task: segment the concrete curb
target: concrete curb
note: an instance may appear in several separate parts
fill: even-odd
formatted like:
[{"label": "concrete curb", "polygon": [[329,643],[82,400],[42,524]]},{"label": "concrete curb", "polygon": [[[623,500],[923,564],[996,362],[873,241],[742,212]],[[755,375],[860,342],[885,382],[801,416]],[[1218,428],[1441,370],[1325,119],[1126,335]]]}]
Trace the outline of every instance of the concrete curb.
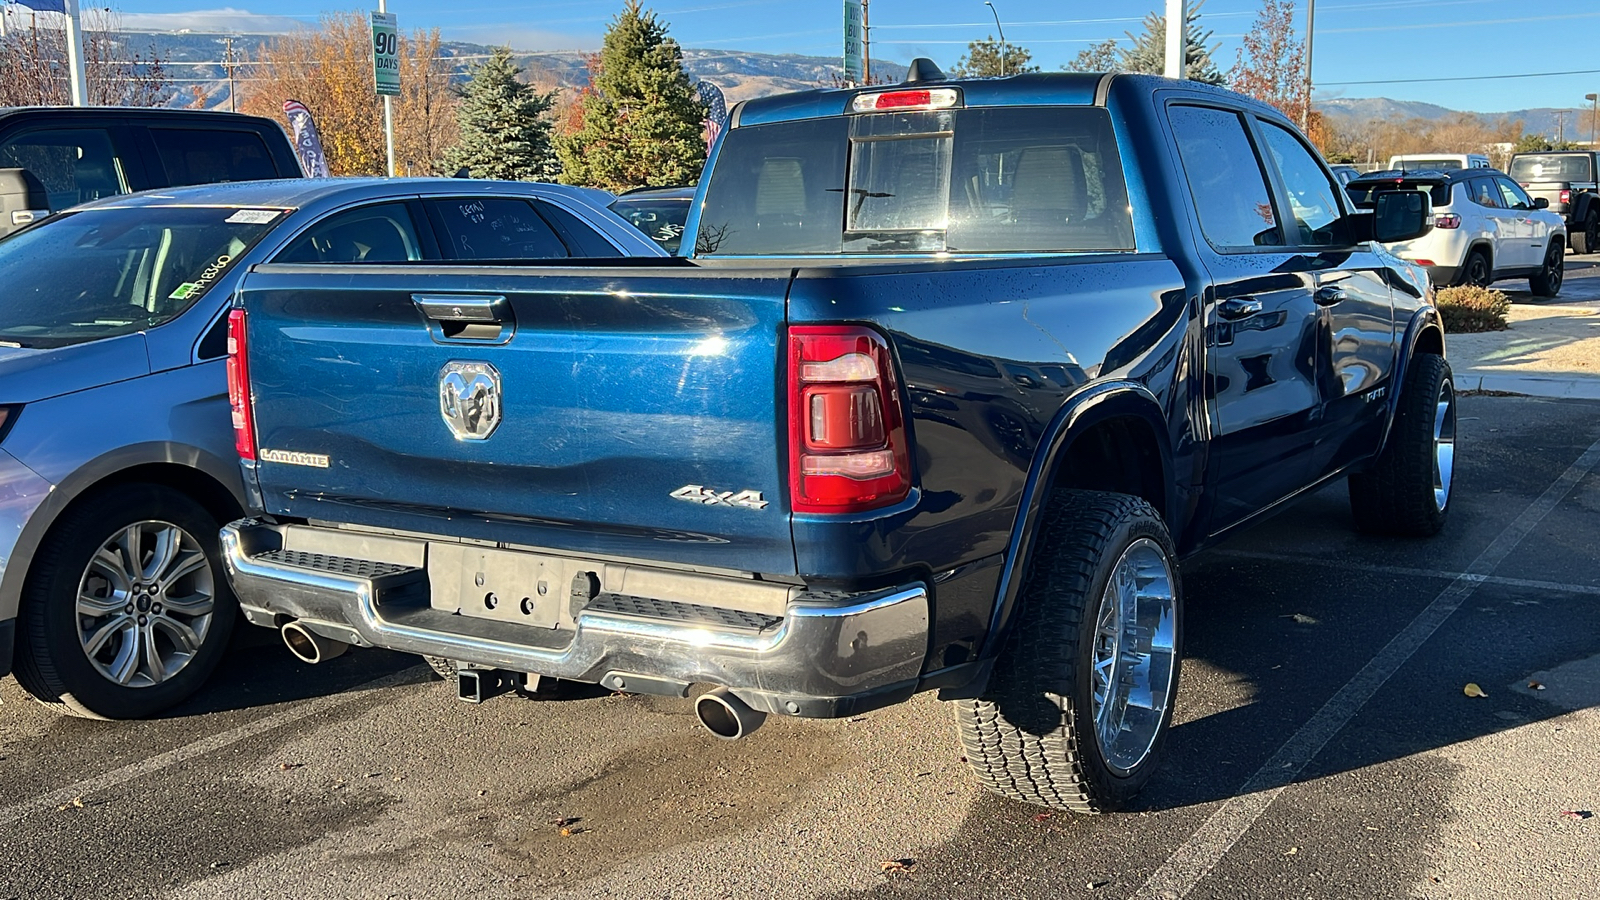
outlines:
[{"label": "concrete curb", "polygon": [[1532,375],[1482,374],[1470,371],[1456,374],[1457,389],[1461,391],[1490,391],[1545,398],[1563,399],[1600,400],[1600,377],[1576,376],[1572,377]]}]

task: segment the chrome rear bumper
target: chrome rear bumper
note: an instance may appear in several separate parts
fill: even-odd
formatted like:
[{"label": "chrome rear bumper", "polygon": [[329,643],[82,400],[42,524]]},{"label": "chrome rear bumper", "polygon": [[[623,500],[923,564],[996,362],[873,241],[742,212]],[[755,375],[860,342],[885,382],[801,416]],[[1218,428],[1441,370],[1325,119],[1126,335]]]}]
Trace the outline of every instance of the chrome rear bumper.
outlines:
[{"label": "chrome rear bumper", "polygon": [[[224,562],[243,611],[252,623],[273,627],[290,618],[333,640],[461,661],[475,665],[594,683],[635,692],[685,695],[692,683],[725,685],[752,707],[779,714],[824,718],[846,716],[903,699],[915,691],[927,650],[930,618],[927,588],[920,583],[853,595],[796,593],[780,616],[763,617],[650,598],[618,597],[603,593],[574,613],[572,628],[551,628],[465,616],[432,608],[427,568],[283,550],[285,527],[247,518],[224,527],[221,534]],[[296,526],[297,541],[303,546],[306,527]]]}]

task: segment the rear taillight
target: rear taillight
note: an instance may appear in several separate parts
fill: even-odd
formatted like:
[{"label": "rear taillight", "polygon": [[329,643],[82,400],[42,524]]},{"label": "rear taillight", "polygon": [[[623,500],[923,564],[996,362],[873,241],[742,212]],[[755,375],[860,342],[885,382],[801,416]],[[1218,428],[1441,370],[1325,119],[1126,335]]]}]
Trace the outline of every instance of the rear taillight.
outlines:
[{"label": "rear taillight", "polygon": [[791,505],[794,512],[813,513],[857,512],[890,505],[904,499],[910,491],[910,455],[892,357],[884,337],[864,326],[790,326],[788,381]]},{"label": "rear taillight", "polygon": [[235,309],[229,312],[227,347],[228,351],[227,368],[228,389],[236,449],[242,459],[255,461],[256,451],[247,349],[245,310]]},{"label": "rear taillight", "polygon": [[1570,204],[1571,200],[1571,193],[1570,189],[1564,189],[1559,192],[1559,202],[1563,204]]},{"label": "rear taillight", "polygon": [[1434,217],[1434,226],[1438,228],[1449,229],[1454,229],[1459,227],[1461,223],[1461,217],[1456,214],[1439,214]]}]

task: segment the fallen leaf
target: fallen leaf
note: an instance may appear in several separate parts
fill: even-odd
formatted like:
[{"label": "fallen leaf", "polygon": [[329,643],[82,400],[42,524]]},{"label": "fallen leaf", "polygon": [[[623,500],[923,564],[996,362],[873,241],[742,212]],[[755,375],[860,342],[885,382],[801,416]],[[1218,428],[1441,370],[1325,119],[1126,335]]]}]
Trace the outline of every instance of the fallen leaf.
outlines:
[{"label": "fallen leaf", "polygon": [[910,872],[916,865],[916,860],[912,859],[897,859],[893,860],[885,860],[880,863],[881,871],[885,873],[898,872]]},{"label": "fallen leaf", "polygon": [[75,808],[80,809],[85,808],[85,804],[81,796],[74,798],[68,802],[58,806],[58,811],[64,811],[70,808]]},{"label": "fallen leaf", "polygon": [[1093,891],[1110,884],[1111,880],[1092,880],[1086,883],[1087,889]]},{"label": "fallen leaf", "polygon": [[1042,812],[1033,816],[1033,821],[1036,823],[1042,823],[1053,817],[1053,813],[1049,812]]},{"label": "fallen leaf", "polygon": [[1546,687],[1543,683],[1536,681],[1530,681],[1528,684],[1528,688],[1537,691],[1542,691],[1546,689]]},{"label": "fallen leaf", "polygon": [[1298,847],[1291,847],[1285,852],[1284,856],[1292,856],[1297,855],[1298,851]]},{"label": "fallen leaf", "polygon": [[561,817],[556,819],[550,820],[549,824],[559,828],[563,828],[577,823],[581,820],[577,817]]},{"label": "fallen leaf", "polygon": [[559,835],[563,837],[569,837],[578,834],[583,833],[585,829],[582,826],[572,825],[559,828]]},{"label": "fallen leaf", "polygon": [[288,771],[300,768],[304,766],[304,763],[292,763],[286,762],[280,764],[279,769],[281,771]]},{"label": "fallen leaf", "polygon": [[486,791],[488,790],[479,790],[478,792],[478,796],[486,796],[488,792]]},{"label": "fallen leaf", "polygon": [[1463,692],[1467,697],[1482,698],[1489,696],[1475,683],[1467,683],[1463,688]]},{"label": "fallen leaf", "polygon": [[1560,814],[1564,817],[1580,820],[1587,820],[1595,815],[1592,811],[1586,810],[1562,810]]},{"label": "fallen leaf", "polygon": [[1286,614],[1279,617],[1290,618],[1298,624],[1318,624],[1319,620],[1311,616],[1299,613]]}]

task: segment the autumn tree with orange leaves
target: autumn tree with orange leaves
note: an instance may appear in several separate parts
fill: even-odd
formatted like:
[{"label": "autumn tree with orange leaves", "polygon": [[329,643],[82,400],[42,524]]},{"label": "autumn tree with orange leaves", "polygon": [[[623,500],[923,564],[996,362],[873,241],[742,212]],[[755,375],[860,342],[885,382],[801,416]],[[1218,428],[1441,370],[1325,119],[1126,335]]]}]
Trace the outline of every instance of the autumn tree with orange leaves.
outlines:
[{"label": "autumn tree with orange leaves", "polygon": [[[319,27],[274,38],[245,69],[239,110],[283,121],[283,101],[297,99],[309,108],[317,124],[332,175],[384,175],[387,169],[382,104],[375,90],[372,63],[372,33],[366,13],[355,11],[323,15]],[[435,174],[446,151],[456,143],[456,97],[449,84],[451,67],[441,58],[439,31],[416,31],[400,45],[401,95],[394,100],[397,175]]]},{"label": "autumn tree with orange leaves", "polygon": [[1304,122],[1308,100],[1305,81],[1305,48],[1294,27],[1294,0],[1263,0],[1252,28],[1244,37],[1234,65],[1228,76],[1229,85],[1233,90],[1275,106],[1297,125]]}]

